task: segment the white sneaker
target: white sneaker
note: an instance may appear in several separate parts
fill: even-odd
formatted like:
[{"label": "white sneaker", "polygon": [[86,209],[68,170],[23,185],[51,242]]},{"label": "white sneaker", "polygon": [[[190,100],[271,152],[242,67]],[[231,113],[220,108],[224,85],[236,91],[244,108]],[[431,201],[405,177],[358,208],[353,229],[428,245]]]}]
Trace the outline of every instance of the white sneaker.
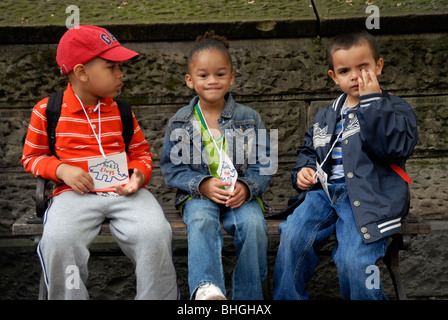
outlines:
[{"label": "white sneaker", "polygon": [[195,299],[196,300],[226,300],[226,298],[222,292],[216,285],[212,284],[206,284],[201,286],[196,290]]}]

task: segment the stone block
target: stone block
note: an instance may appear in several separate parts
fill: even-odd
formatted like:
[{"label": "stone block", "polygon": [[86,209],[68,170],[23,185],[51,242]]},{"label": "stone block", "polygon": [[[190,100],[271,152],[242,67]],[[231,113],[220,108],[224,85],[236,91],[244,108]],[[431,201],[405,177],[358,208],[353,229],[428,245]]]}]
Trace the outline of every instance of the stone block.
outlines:
[{"label": "stone block", "polygon": [[419,235],[412,238],[412,244],[410,250],[400,252],[400,262],[402,275],[407,291],[408,296],[412,299],[419,299],[447,300],[448,276],[448,252],[445,245],[448,240],[448,227],[446,221],[438,223],[432,223],[432,235]]},{"label": "stone block", "polygon": [[410,98],[406,99],[412,106],[417,116],[419,133],[419,142],[416,148],[416,153],[420,155],[444,155],[448,154],[448,96],[440,96],[435,97],[428,97]]},{"label": "stone block", "polygon": [[[103,26],[113,33],[115,37],[121,41],[134,41],[173,40],[195,39],[196,35],[203,33],[211,28],[230,38],[275,37],[300,36],[316,34],[317,21],[311,0],[288,1],[284,0],[274,1],[241,1],[197,0],[176,2],[143,0],[144,1],[99,2],[82,0],[75,3],[79,9],[81,23]],[[74,11],[66,13],[68,3],[59,1],[35,2],[31,7],[27,1],[1,1],[0,6],[0,11],[6,13],[0,23],[0,43],[57,43],[62,35],[66,30],[66,21]],[[74,23],[70,17],[69,23]]]},{"label": "stone block", "polygon": [[349,32],[356,29],[366,29],[366,19],[374,13],[371,9],[367,10],[369,6],[373,5],[377,8],[379,16],[379,29],[370,29],[375,33],[404,33],[444,31],[448,30],[446,23],[448,15],[448,10],[445,1],[441,0],[407,1],[386,0],[384,1],[361,1],[341,0],[335,1],[315,0],[314,3],[319,22],[319,33],[322,35],[332,35],[343,32]]},{"label": "stone block", "polygon": [[[326,49],[330,38],[292,38],[294,39],[246,40],[235,40],[230,42],[236,80],[231,92],[239,102],[266,100],[285,100],[297,99],[311,100],[333,99],[341,92],[327,74]],[[377,37],[385,63],[383,73],[379,79],[384,89],[403,96],[422,96],[448,94],[448,34],[425,34],[412,36],[382,35]],[[184,79],[187,71],[186,58],[192,46],[192,42],[146,42],[142,43],[125,43],[129,48],[141,53],[139,60],[122,63],[122,68],[125,75],[122,96],[134,105],[186,104],[195,93],[186,87]],[[17,108],[30,108],[43,98],[66,87],[66,77],[60,75],[55,61],[56,45],[11,45],[0,47],[0,66],[4,71],[0,76],[0,107]]]},{"label": "stone block", "polygon": [[411,158],[407,164],[407,170],[413,181],[410,186],[411,194],[411,207],[410,212],[428,220],[446,220],[448,217],[448,213],[446,209],[448,204],[448,172],[445,158]]}]

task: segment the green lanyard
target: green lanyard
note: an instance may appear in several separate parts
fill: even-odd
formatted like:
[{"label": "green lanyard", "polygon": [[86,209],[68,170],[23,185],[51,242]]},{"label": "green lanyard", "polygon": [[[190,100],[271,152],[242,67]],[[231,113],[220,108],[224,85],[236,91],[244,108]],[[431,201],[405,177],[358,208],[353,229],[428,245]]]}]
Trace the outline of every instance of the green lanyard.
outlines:
[{"label": "green lanyard", "polygon": [[[227,151],[227,145],[223,134],[217,139],[215,140],[212,135],[209,129],[206,121],[202,114],[202,112],[199,105],[196,104],[194,112],[196,118],[201,124],[201,134],[206,152],[208,160],[210,171],[211,174],[219,179],[219,175],[217,174],[217,170],[219,166],[220,158],[220,152],[224,147],[224,151]],[[217,142],[221,142],[221,148],[219,148]]]}]

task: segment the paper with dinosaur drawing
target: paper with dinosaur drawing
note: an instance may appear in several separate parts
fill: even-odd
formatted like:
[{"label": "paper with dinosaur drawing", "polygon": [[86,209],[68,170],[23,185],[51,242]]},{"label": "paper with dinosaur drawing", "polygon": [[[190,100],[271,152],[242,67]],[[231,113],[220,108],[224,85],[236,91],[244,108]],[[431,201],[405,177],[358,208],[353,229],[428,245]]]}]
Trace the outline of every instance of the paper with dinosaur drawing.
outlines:
[{"label": "paper with dinosaur drawing", "polygon": [[129,181],[129,177],[126,153],[124,152],[119,154],[107,156],[107,159],[102,157],[88,160],[89,173],[92,177],[94,181],[96,191],[107,188],[113,187],[117,185],[124,185]]}]

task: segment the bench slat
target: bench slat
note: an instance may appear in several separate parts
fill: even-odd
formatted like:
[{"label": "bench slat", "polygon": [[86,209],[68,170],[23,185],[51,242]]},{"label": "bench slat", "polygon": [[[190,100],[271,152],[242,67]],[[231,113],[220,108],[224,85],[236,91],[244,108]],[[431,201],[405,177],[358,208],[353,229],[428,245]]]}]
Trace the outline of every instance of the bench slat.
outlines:
[{"label": "bench slat", "polygon": [[[41,235],[43,231],[42,219],[37,217],[34,210],[29,210],[13,224],[12,231],[14,236],[30,236]],[[166,209],[166,216],[170,223],[172,230],[174,236],[187,236],[187,228],[178,212],[173,209]],[[404,221],[402,224],[402,229],[400,234],[431,234],[431,227],[429,223],[423,222],[419,222],[414,219],[410,221]],[[283,220],[267,219],[267,235],[279,235],[279,231],[278,229],[279,225]],[[101,235],[110,235],[109,223],[105,221],[102,225],[100,232]],[[222,229],[224,235],[228,234]]]}]

